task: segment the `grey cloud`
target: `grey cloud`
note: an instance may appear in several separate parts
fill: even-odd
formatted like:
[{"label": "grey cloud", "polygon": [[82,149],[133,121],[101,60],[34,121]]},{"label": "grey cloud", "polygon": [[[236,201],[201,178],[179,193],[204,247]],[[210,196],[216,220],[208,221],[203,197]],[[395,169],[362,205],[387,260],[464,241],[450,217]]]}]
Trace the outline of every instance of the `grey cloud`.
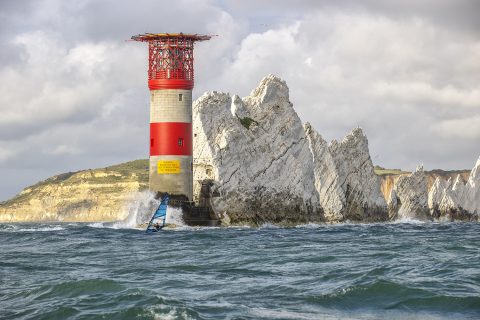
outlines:
[{"label": "grey cloud", "polygon": [[[424,162],[427,168],[444,167],[456,163],[456,167],[467,167],[480,151],[472,139],[480,140],[480,133],[473,129],[462,135],[471,142],[449,143],[445,136],[459,136],[454,124],[466,117],[470,117],[469,126],[480,127],[480,119],[474,117],[480,109],[479,63],[476,59],[478,44],[467,37],[460,37],[443,26],[412,18],[404,21],[363,13],[327,13],[317,12],[308,15],[300,22],[259,34],[251,35],[244,40],[236,58],[224,72],[223,83],[230,83],[230,87],[245,88],[268,71],[273,70],[287,80],[291,90],[291,97],[302,119],[307,119],[327,138],[341,138],[351,128],[358,125],[363,126],[371,139],[372,152],[380,155],[377,163],[393,167],[414,168],[419,161]],[[444,160],[445,150],[455,155],[456,161]],[[432,146],[432,141],[446,141],[442,148]],[[433,128],[441,126],[441,133]],[[376,139],[376,134],[383,138]]]},{"label": "grey cloud", "polygon": [[267,18],[273,16],[278,24],[288,23],[291,18],[296,18],[301,17],[306,13],[316,10],[320,11],[341,12],[347,13],[358,12],[364,12],[370,15],[384,15],[398,19],[408,19],[415,17],[428,20],[435,24],[442,25],[465,32],[478,35],[480,32],[480,19],[478,19],[478,13],[480,10],[480,2],[475,0],[405,0],[401,1],[391,0],[344,0],[340,1],[322,0],[303,0],[299,1],[281,0],[244,0],[242,1],[230,0],[218,1],[227,9],[245,16],[250,16],[254,10],[253,15],[257,20],[262,17]]}]

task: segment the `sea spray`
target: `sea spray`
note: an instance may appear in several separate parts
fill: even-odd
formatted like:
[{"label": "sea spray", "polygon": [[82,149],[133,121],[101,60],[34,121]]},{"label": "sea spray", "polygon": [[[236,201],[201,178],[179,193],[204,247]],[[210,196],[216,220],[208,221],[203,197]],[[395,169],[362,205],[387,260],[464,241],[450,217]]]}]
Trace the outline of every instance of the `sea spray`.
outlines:
[{"label": "sea spray", "polygon": [[[135,228],[143,228],[144,225],[148,223],[151,218],[154,211],[156,210],[160,203],[160,199],[155,199],[155,193],[148,190],[142,192],[138,192],[134,201],[130,202],[126,207],[127,217],[121,221],[112,223],[107,225],[103,223],[103,227],[108,227],[124,229]],[[183,209],[169,206],[167,210],[166,223],[171,225],[180,226],[185,226],[182,216],[182,210]]]},{"label": "sea spray", "polygon": [[160,204],[160,200],[155,198],[155,193],[148,190],[141,192],[136,200],[129,204],[128,208],[130,217],[126,220],[132,225],[138,225],[143,223],[147,223],[150,219],[153,212],[158,206]]},{"label": "sea spray", "polygon": [[150,219],[154,211],[158,206],[161,202],[155,198],[155,194],[147,189],[146,191],[138,192],[136,194],[133,201],[129,202],[125,207],[125,214],[126,218],[120,221],[114,222],[106,222],[104,223],[100,222],[89,224],[90,227],[99,228],[128,229],[141,229]]},{"label": "sea spray", "polygon": [[150,220],[151,216],[154,211],[158,206],[161,202],[155,198],[155,193],[148,190],[137,193],[135,200],[127,204],[126,208],[127,216],[124,220],[114,223],[115,226],[119,228],[137,228],[141,225],[146,223]]},{"label": "sea spray", "polygon": [[181,208],[168,206],[170,207],[167,208],[166,223],[168,225],[183,226],[187,226],[186,225],[183,219],[183,213]]}]

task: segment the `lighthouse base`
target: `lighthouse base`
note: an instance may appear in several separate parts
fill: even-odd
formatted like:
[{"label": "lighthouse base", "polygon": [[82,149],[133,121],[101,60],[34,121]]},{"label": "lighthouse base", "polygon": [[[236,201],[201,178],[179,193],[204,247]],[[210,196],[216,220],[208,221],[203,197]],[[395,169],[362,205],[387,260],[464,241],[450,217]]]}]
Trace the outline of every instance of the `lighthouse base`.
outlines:
[{"label": "lighthouse base", "polygon": [[193,194],[193,183],[192,160],[192,156],[150,156],[149,181],[149,190],[159,193],[165,192],[172,196],[176,196],[185,195],[188,200],[192,200]]},{"label": "lighthouse base", "polygon": [[[170,197],[169,206],[183,209],[182,210],[182,218],[184,223],[189,226],[216,226],[220,225],[220,221],[211,207],[208,202],[205,206],[198,206],[193,202],[188,200],[187,196],[181,195],[171,195]],[[159,192],[156,197],[157,199],[161,199],[164,194]]]},{"label": "lighthouse base", "polygon": [[217,226],[220,224],[220,220],[217,219],[213,211],[210,207],[203,207],[187,205],[183,205],[182,208],[183,216],[183,220],[187,225],[192,226]]}]

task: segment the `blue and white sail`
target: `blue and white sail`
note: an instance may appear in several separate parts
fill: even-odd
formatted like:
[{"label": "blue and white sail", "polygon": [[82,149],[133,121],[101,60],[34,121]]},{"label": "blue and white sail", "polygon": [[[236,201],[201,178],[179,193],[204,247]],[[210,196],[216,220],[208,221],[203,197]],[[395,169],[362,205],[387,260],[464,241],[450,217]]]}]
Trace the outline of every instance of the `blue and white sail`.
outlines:
[{"label": "blue and white sail", "polygon": [[152,216],[148,225],[146,229],[146,233],[150,233],[160,231],[164,226],[165,228],[167,209],[169,200],[169,196],[166,192],[162,198],[161,202],[157,209]]}]

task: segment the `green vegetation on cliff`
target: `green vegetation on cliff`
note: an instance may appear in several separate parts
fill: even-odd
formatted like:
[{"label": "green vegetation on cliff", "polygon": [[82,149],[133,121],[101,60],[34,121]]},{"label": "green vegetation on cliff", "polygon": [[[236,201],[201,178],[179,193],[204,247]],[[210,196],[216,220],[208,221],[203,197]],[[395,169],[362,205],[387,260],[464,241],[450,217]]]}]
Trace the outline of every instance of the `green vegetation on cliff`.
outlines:
[{"label": "green vegetation on cliff", "polygon": [[28,201],[37,194],[35,192],[45,187],[51,187],[60,186],[65,187],[88,183],[91,184],[113,184],[132,180],[136,180],[140,183],[142,191],[148,187],[148,179],[149,163],[148,159],[140,159],[103,168],[93,169],[88,169],[79,171],[63,173],[46,179],[26,188],[13,198],[0,203],[0,207],[10,206],[10,205]]},{"label": "green vegetation on cliff", "polygon": [[386,169],[377,165],[374,168],[374,170],[375,174],[379,176],[392,175],[397,175],[411,173],[400,169]]},{"label": "green vegetation on cliff", "polygon": [[24,189],[17,195],[11,199],[0,203],[0,221],[10,222],[45,221],[109,221],[122,219],[126,213],[125,206],[135,198],[135,193],[148,189],[148,172],[149,160],[142,159],[98,169],[89,169],[81,171],[60,174],[37,183]]},{"label": "green vegetation on cliff", "polygon": [[[424,172],[429,176],[436,177],[438,176],[447,180],[448,178],[455,177],[458,175],[461,175],[463,179],[470,174],[470,170],[466,169],[462,170],[448,170],[434,169]],[[377,165],[374,168],[375,174],[382,177],[384,176],[397,175],[405,174],[409,174],[412,172],[406,171],[399,169],[387,169]]]},{"label": "green vegetation on cliff", "polygon": [[257,124],[258,126],[258,122],[253,119],[249,117],[245,117],[241,118],[238,117],[238,118],[240,122],[245,128],[249,130],[251,125],[253,124]]},{"label": "green vegetation on cliff", "polygon": [[127,176],[133,174],[137,175],[139,180],[142,184],[148,185],[149,173],[149,159],[140,159],[138,160],[130,161],[128,162],[111,166],[105,168],[105,170],[117,171],[123,176]]}]

